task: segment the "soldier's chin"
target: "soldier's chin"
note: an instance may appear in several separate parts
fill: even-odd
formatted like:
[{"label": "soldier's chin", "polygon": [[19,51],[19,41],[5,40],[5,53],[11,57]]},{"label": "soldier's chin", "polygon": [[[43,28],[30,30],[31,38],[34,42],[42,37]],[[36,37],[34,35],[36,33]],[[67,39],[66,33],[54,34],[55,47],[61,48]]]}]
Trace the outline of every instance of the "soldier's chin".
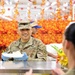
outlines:
[{"label": "soldier's chin", "polygon": [[27,40],[29,39],[29,37],[25,37],[22,39]]},{"label": "soldier's chin", "polygon": [[29,37],[27,36],[23,35],[25,36],[21,36],[24,38]]}]

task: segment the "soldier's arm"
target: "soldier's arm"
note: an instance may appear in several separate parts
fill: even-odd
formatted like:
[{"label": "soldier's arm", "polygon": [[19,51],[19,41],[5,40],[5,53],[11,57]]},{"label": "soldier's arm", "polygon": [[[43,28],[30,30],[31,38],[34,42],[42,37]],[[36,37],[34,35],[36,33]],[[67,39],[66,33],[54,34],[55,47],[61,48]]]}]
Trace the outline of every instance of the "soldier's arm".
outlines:
[{"label": "soldier's arm", "polygon": [[57,56],[53,54],[48,52],[48,56],[52,57],[56,59],[57,57]]},{"label": "soldier's arm", "polygon": [[12,51],[12,47],[13,47],[15,42],[13,42],[6,48],[5,52],[10,53],[14,52]]}]

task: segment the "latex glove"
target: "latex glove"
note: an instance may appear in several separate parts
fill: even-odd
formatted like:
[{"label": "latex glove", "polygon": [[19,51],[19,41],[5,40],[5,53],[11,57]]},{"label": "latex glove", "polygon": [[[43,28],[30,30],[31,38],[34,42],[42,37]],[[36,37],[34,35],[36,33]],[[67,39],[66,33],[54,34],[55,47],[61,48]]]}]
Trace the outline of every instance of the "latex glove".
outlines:
[{"label": "latex glove", "polygon": [[57,68],[51,71],[52,75],[63,75],[65,73],[61,70],[63,69]]},{"label": "latex glove", "polygon": [[33,70],[31,68],[29,71],[24,74],[25,75],[33,75],[32,71],[33,73]]}]

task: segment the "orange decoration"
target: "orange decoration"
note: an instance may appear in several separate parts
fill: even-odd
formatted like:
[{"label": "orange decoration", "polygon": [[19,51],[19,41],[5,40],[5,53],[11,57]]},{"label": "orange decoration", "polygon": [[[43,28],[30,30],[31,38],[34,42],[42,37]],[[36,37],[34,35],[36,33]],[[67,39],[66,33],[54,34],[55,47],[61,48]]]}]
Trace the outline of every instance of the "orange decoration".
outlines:
[{"label": "orange decoration", "polygon": [[0,5],[3,6],[4,6],[4,0],[1,0]]},{"label": "orange decoration", "polygon": [[[0,47],[7,47],[11,42],[15,40],[19,37],[16,31],[17,29],[17,22],[16,21],[12,21],[8,22],[10,21],[0,20],[0,37],[1,35],[0,40]],[[15,37],[14,38],[14,36],[15,36]]]},{"label": "orange decoration", "polygon": [[[65,28],[68,24],[70,21],[66,20],[57,20],[59,21],[55,20],[40,20],[39,19],[38,24],[42,26],[42,28],[40,28],[36,34],[33,36],[40,39],[46,44],[54,43],[58,42],[56,43],[61,43],[62,41],[62,36]],[[17,27],[18,23],[15,21],[9,21],[11,22],[8,21],[0,20],[0,37],[1,35],[0,40],[0,46],[3,47],[5,46],[6,47],[13,41],[19,38],[19,37],[17,33]]]},{"label": "orange decoration", "polygon": [[30,21],[30,13],[31,13],[29,8],[28,13],[28,18]]},{"label": "orange decoration", "polygon": [[16,20],[17,15],[19,15],[18,6],[19,0],[18,1],[15,5],[14,9],[14,13],[13,17],[15,18],[12,19]]},{"label": "orange decoration", "polygon": [[45,18],[43,17],[44,15],[44,9],[42,9],[40,15],[41,13],[41,18]]},{"label": "orange decoration", "polygon": [[4,14],[5,13],[5,9],[3,8],[1,12],[0,13],[0,14]]},{"label": "orange decoration", "polygon": [[15,12],[16,15],[20,15],[19,14],[17,7],[14,12]]},{"label": "orange decoration", "polygon": [[32,1],[33,5],[36,5],[37,4],[36,0]]},{"label": "orange decoration", "polygon": [[[46,44],[55,43],[61,43],[62,42],[62,38],[65,27],[67,26],[70,21],[66,20],[57,20],[59,21],[55,20],[40,20],[39,19],[38,24],[42,26],[42,28],[38,30],[38,33],[33,36],[40,39]],[[42,38],[42,36],[43,36],[43,37]]]},{"label": "orange decoration", "polygon": [[46,1],[47,0],[42,0],[41,6],[45,5]]},{"label": "orange decoration", "polygon": [[[47,44],[54,43],[61,43],[62,42],[62,38],[64,31],[65,27],[67,26],[70,21],[73,21],[71,20],[66,19],[69,18],[67,17],[72,16],[72,9],[70,10],[70,14],[68,15],[65,14],[64,18],[65,18],[63,21],[60,14],[60,8],[59,7],[60,5],[59,0],[57,0],[58,4],[57,2],[58,11],[57,9],[57,14],[51,13],[55,16],[54,19],[50,19],[46,20],[42,18],[41,20],[38,20],[38,25],[42,26],[42,28],[38,29],[38,31],[34,36],[34,37],[39,39],[43,41],[43,43]],[[9,22],[9,21],[0,20],[0,48],[2,48],[6,47],[13,41],[18,39],[19,37],[19,35],[17,33],[17,29],[18,23],[14,20]],[[16,10],[15,11],[14,17],[16,20],[16,16],[19,14],[17,8],[18,2],[15,7]],[[41,13],[42,17],[44,13],[44,9],[42,9]],[[45,0],[42,0],[42,5],[46,4],[45,3]],[[28,18],[30,18],[30,9],[28,12],[29,17],[28,15]],[[70,0],[70,4],[72,8],[72,2],[71,1],[73,0]],[[4,10],[3,11],[4,13]]]},{"label": "orange decoration", "polygon": [[[73,17],[72,16],[72,12],[73,10],[72,6],[73,8],[72,0],[70,0],[70,9],[69,16]],[[71,19],[72,21],[72,18]]]},{"label": "orange decoration", "polygon": [[2,7],[0,14],[4,14],[5,12],[4,4],[4,0],[1,0],[0,4]]}]

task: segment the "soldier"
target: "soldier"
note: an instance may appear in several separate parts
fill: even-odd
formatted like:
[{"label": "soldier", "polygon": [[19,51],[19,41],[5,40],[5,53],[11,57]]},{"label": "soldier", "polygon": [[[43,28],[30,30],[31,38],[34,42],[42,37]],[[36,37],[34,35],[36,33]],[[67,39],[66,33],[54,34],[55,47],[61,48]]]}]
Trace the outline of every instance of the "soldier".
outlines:
[{"label": "soldier", "polygon": [[[17,40],[11,43],[6,50],[7,53],[12,53],[18,51],[22,52],[20,53],[26,52],[26,53],[28,56],[28,60],[46,60],[47,56],[47,53],[45,44],[40,40],[33,37],[31,37],[32,33],[32,27],[31,23],[27,22],[29,23],[21,22],[18,24],[18,29],[17,33],[19,34],[20,38]],[[15,36],[14,35],[14,37],[15,37]]]},{"label": "soldier", "polygon": [[32,38],[34,34],[36,34],[39,28],[42,28],[42,26],[38,25],[37,22],[33,21],[30,22],[32,26]]},{"label": "soldier", "polygon": [[[31,21],[33,22],[30,22],[32,26],[32,37],[34,37],[34,36],[37,32],[39,28],[42,28],[42,26],[38,25],[37,22]],[[57,58],[57,56],[49,52],[48,51],[48,56],[49,56],[55,59]]]}]

